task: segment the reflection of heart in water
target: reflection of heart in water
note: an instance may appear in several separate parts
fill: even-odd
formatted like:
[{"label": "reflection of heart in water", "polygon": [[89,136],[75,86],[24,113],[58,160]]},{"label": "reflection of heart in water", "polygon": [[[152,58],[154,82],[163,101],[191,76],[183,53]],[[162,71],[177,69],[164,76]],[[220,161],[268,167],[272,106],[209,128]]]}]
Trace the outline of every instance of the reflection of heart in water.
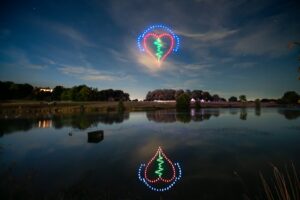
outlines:
[{"label": "reflection of heart in water", "polygon": [[159,146],[158,150],[153,158],[150,160],[145,169],[145,176],[146,180],[152,183],[155,183],[160,181],[168,183],[175,179],[175,169],[174,165],[166,156],[162,151],[160,147]]},{"label": "reflection of heart in water", "polygon": [[149,55],[157,61],[158,65],[160,65],[162,61],[164,61],[166,58],[171,52],[174,46],[174,40],[173,36],[167,33],[158,34],[154,33],[149,33],[145,35],[143,43],[144,48]]},{"label": "reflection of heart in water", "polygon": [[142,164],[141,164],[139,169],[138,172],[138,176],[141,181],[152,190],[161,192],[166,191],[173,187],[177,181],[181,178],[181,169],[179,163],[173,163],[164,153],[161,148],[160,146],[157,151],[147,164],[148,165]]}]

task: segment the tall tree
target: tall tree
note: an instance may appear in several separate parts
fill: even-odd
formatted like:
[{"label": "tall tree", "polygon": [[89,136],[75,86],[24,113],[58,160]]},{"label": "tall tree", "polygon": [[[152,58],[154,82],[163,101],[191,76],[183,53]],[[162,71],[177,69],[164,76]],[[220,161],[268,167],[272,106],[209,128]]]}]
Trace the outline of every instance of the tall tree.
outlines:
[{"label": "tall tree", "polygon": [[241,102],[246,102],[247,101],[246,96],[247,95],[241,95],[240,94],[239,99]]},{"label": "tall tree", "polygon": [[281,99],[282,102],[286,104],[297,104],[299,99],[300,99],[300,98],[299,94],[294,91],[288,91],[287,93],[286,91]]},{"label": "tall tree", "polygon": [[228,101],[231,102],[237,102],[238,101],[237,97],[233,96],[229,98]]},{"label": "tall tree", "polygon": [[61,95],[63,92],[64,91],[64,87],[62,86],[57,86],[53,89],[52,96],[52,100],[61,100]]}]

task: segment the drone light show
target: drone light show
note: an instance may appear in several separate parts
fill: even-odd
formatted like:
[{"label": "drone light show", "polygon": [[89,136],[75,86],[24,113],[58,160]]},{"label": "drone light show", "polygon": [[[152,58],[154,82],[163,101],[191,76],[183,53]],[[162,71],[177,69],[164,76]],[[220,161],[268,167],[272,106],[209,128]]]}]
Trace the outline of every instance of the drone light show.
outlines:
[{"label": "drone light show", "polygon": [[179,48],[179,38],[171,29],[166,26],[162,25],[153,25],[148,28],[142,33],[139,36],[137,40],[137,44],[140,51],[147,54],[152,58],[154,59],[156,63],[157,63],[159,67],[163,61],[173,52],[177,52]]},{"label": "drone light show", "polygon": [[170,190],[176,183],[177,181],[181,179],[182,173],[179,163],[173,163],[163,152],[161,147],[159,147],[157,151],[147,164],[141,164],[138,170],[138,177],[141,182],[142,182],[150,189],[157,192],[162,192]]}]

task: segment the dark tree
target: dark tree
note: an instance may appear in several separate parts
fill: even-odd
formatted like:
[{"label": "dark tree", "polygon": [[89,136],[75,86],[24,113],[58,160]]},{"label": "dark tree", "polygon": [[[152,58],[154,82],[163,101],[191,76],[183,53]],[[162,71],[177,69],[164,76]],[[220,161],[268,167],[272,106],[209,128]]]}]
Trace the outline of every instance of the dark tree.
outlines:
[{"label": "dark tree", "polygon": [[28,84],[18,84],[11,82],[1,82],[0,80],[0,98],[1,100],[12,99],[30,99],[32,95],[34,87]]},{"label": "dark tree", "polygon": [[212,97],[209,92],[203,92],[203,96],[202,96],[205,101],[211,101],[212,99]]},{"label": "dark tree", "polygon": [[237,97],[232,96],[233,97],[231,97],[227,100],[230,102],[237,102],[238,101]]},{"label": "dark tree", "polygon": [[63,86],[57,86],[53,89],[52,96],[52,100],[59,100],[57,101],[61,100],[61,95],[65,89],[64,88]]},{"label": "dark tree", "polygon": [[239,99],[241,102],[246,102],[247,101],[246,96],[247,95],[241,95],[240,94]]},{"label": "dark tree", "polygon": [[186,93],[184,93],[180,95],[176,100],[176,108],[179,110],[188,110],[190,107],[190,96]]},{"label": "dark tree", "polygon": [[128,93],[125,93],[121,90],[113,90],[111,89],[99,91],[97,89],[89,87],[85,85],[81,85],[70,88],[65,88],[62,86],[56,86],[52,92],[43,91],[39,88],[35,88],[28,84],[16,84],[12,82],[4,82],[0,81],[0,100],[19,99],[47,100],[48,101],[53,100],[57,101],[61,100],[84,101],[129,101],[130,99]]},{"label": "dark tree", "polygon": [[216,102],[220,101],[220,99],[219,95],[215,94],[212,96],[212,100]]},{"label": "dark tree", "polygon": [[299,99],[300,99],[299,93],[298,95],[295,91],[289,91],[285,93],[284,93],[283,97],[281,99],[282,103],[287,104],[297,104]]},{"label": "dark tree", "polygon": [[180,90],[176,90],[175,92],[175,96],[174,96],[176,100],[181,94],[185,93],[184,92],[181,88]]},{"label": "dark tree", "polygon": [[226,99],[224,98],[220,98],[221,103],[222,102],[226,102]]},{"label": "dark tree", "polygon": [[72,100],[72,90],[70,89],[65,89],[62,93],[60,99],[64,101],[68,101]]},{"label": "dark tree", "polygon": [[203,99],[202,98],[203,91],[201,90],[193,90],[191,93],[191,97],[197,100],[199,99]]}]

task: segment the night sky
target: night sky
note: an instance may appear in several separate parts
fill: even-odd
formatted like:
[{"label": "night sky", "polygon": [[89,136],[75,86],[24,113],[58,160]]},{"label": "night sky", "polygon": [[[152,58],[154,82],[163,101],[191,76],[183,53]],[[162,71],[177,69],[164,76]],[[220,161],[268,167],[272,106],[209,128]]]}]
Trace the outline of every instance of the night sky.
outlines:
[{"label": "night sky", "polygon": [[[165,88],[199,89],[228,98],[233,95],[238,96],[244,93],[248,99],[263,98],[277,98],[282,96],[285,91],[293,90],[300,93],[300,85],[298,69],[300,47],[288,48],[289,41],[300,41],[300,7],[298,1],[254,0],[236,0],[232,1],[220,0],[183,0],[179,1],[147,0],[76,1],[59,0],[17,1],[11,0],[6,2],[1,0],[0,13],[0,80],[21,83],[29,83],[35,86],[51,86],[62,85],[66,87],[83,84],[101,89],[121,89],[129,93],[131,98],[144,99],[146,94],[149,90]],[[136,42],[138,36],[144,29],[153,24],[164,24],[173,29],[181,39],[181,45],[179,51],[170,55],[160,68],[151,64],[145,56],[138,49]]]}]

